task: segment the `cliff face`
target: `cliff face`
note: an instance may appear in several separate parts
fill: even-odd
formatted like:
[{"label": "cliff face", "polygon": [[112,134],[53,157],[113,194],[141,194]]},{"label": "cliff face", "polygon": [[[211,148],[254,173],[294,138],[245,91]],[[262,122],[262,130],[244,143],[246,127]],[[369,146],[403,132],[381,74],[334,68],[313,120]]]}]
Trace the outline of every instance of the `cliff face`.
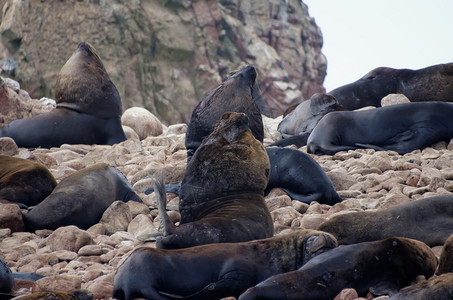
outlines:
[{"label": "cliff face", "polygon": [[313,93],[324,91],[322,84],[326,71],[326,59],[321,52],[322,36],[313,19],[308,15],[307,6],[300,1],[260,0],[193,0],[133,0],[80,0],[76,1],[48,0],[43,1],[23,0],[0,0],[0,4],[4,3],[0,28],[0,65],[3,71],[2,76],[8,76],[20,82],[33,98],[54,97],[54,87],[59,70],[75,50],[79,41],[88,41],[95,47],[120,93],[124,108],[135,106],[145,107],[166,123],[188,122],[192,109],[204,94],[216,86],[231,72],[246,64],[254,64],[258,69],[258,87],[265,103],[262,111],[269,116],[279,116],[288,105],[310,97]]}]

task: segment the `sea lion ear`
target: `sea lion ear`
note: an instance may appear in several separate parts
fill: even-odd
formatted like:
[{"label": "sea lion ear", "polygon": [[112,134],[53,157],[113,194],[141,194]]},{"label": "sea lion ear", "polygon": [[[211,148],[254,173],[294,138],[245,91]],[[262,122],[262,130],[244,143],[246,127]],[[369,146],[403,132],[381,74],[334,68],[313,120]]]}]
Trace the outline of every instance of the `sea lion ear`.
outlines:
[{"label": "sea lion ear", "polygon": [[326,94],[325,94],[318,93],[313,95],[310,99],[310,108],[313,115],[317,115],[321,113],[329,112],[335,110],[339,103],[337,99],[334,96]]}]

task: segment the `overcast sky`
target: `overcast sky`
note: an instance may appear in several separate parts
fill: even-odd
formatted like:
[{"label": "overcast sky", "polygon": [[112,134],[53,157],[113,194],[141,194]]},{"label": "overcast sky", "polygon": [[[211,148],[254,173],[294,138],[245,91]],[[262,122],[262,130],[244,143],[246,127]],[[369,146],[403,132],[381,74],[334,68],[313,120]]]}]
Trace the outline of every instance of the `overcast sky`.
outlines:
[{"label": "overcast sky", "polygon": [[309,15],[314,18],[316,23],[321,29],[323,36],[324,43],[322,51],[327,58],[327,75],[324,82],[327,92],[339,86],[355,81],[373,69],[382,66],[397,68],[419,69],[432,65],[443,63],[453,62],[453,0],[448,0],[302,0],[309,8]]}]

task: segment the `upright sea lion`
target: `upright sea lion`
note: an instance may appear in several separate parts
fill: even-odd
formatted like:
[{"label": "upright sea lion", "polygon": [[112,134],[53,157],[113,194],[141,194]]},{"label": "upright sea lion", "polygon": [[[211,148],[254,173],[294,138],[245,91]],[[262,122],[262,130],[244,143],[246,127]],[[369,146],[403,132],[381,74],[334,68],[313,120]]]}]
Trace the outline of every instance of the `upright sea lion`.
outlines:
[{"label": "upright sea lion", "polygon": [[201,145],[203,139],[211,134],[214,129],[216,123],[222,116],[225,112],[235,112],[246,113],[249,118],[249,126],[255,138],[262,142],[264,135],[261,113],[252,95],[256,77],[256,71],[254,67],[249,65],[232,75],[219,86],[213,90],[203,99],[198,104],[194,109],[187,129],[185,142],[187,151],[188,162],[197,148]]},{"label": "upright sea lion", "polygon": [[327,94],[315,93],[311,98],[300,103],[290,112],[285,116],[279,124],[277,130],[282,134],[283,139],[271,145],[283,147],[294,144],[298,147],[306,145],[308,137],[314,128],[323,117],[330,112],[345,110],[341,104],[332,96]]},{"label": "upright sea lion", "polygon": [[437,142],[444,140],[449,141],[453,136],[453,104],[441,102],[419,102],[398,104],[361,111],[341,111],[331,112],[321,119],[308,138],[307,147],[308,152],[320,155],[325,154],[333,155],[337,152],[361,148],[371,148],[377,150],[392,150],[402,154],[418,149],[422,149]]},{"label": "upright sea lion", "polygon": [[296,230],[286,234],[266,239],[237,243],[211,244],[182,249],[170,250],[143,247],[136,249],[132,253],[118,269],[115,276],[113,297],[120,300],[128,300],[136,298],[155,299],[218,299],[229,296],[237,296],[251,286],[273,275],[295,270],[315,256],[336,246],[336,240],[329,234],[312,230]]},{"label": "upright sea lion", "polygon": [[32,206],[37,204],[40,202],[50,194],[57,184],[56,180],[49,170],[42,164],[29,160],[4,155],[0,155],[0,201],[5,200],[9,202],[13,202],[27,206]]},{"label": "upright sea lion", "polygon": [[323,253],[313,258],[296,271],[276,275],[265,280],[254,287],[249,289],[239,297],[239,300],[250,300],[254,299],[267,300],[301,300],[332,299],[342,290],[346,288],[354,288],[360,296],[365,296],[369,291],[374,295],[394,294],[401,288],[407,286],[419,275],[423,275],[427,278],[433,275],[437,264],[436,257],[427,245],[419,241],[403,238],[394,237],[379,241],[368,242],[338,247]]},{"label": "upright sea lion", "polygon": [[47,229],[54,230],[61,226],[74,225],[82,229],[86,229],[95,224],[101,219],[103,213],[114,201],[119,200],[126,202],[130,200],[141,202],[131,185],[120,171],[115,168],[104,163],[99,163],[76,172],[62,180],[48,197],[29,211],[23,217],[27,230],[34,231],[37,229]]},{"label": "upright sea lion", "polygon": [[[156,244],[159,248],[179,248],[211,243],[239,242],[269,237],[273,235],[273,222],[263,196],[269,177],[269,159],[262,144],[253,135],[248,125],[248,116],[242,113],[231,112],[224,114],[217,124],[213,132],[205,139],[189,162],[180,189],[180,196],[179,209],[181,216],[180,226],[176,227],[169,221],[165,223],[165,237]],[[161,207],[165,206],[165,195],[163,183],[156,180],[155,184],[157,194],[160,198]],[[162,220],[166,214],[165,210],[161,208],[160,213]]]},{"label": "upright sea lion", "polygon": [[282,188],[291,198],[308,204],[314,201],[323,204],[334,205],[342,200],[337,193],[331,180],[316,161],[308,155],[300,151],[287,148],[281,148],[267,147],[266,151],[269,157],[271,169],[269,181],[265,191],[265,194],[275,187]]},{"label": "upright sea lion", "polygon": [[453,63],[439,64],[416,70],[406,69],[396,69],[384,67],[380,67],[371,71],[357,81],[337,88],[327,93],[333,96],[348,110],[353,110],[367,106],[372,106],[379,107],[381,99],[389,94],[397,93],[403,94],[413,102],[430,101],[453,101]]},{"label": "upright sea lion", "polygon": [[80,42],[76,51],[63,66],[58,76],[55,88],[55,94],[57,106],[53,111],[29,118],[17,120],[12,122],[0,130],[0,137],[12,137],[19,147],[43,147],[47,148],[58,147],[63,144],[106,144],[110,145],[127,140],[121,125],[122,104],[118,91],[108,75],[101,60],[89,43]]},{"label": "upright sea lion", "polygon": [[412,201],[383,210],[354,212],[335,215],[328,219],[319,226],[318,230],[332,233],[337,239],[340,244],[352,244],[367,241],[380,240],[388,237],[397,236],[410,238],[422,241],[430,246],[443,245],[453,232],[453,194],[445,194]]}]

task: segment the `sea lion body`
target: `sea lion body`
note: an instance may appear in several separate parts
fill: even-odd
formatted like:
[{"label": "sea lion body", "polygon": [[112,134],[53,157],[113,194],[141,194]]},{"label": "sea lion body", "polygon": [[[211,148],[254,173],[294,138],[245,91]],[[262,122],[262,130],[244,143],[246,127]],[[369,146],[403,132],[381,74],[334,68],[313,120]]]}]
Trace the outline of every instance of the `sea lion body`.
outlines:
[{"label": "sea lion body", "polygon": [[57,184],[56,180],[48,169],[42,164],[29,160],[4,155],[0,155],[0,201],[4,200],[28,206],[36,205],[50,194]]},{"label": "sea lion body", "polygon": [[235,112],[246,113],[249,118],[249,126],[255,138],[262,142],[264,135],[262,118],[260,110],[252,95],[256,77],[256,69],[252,66],[246,66],[223,82],[222,84],[213,90],[203,99],[198,104],[194,109],[187,129],[185,143],[189,161],[197,148],[200,146],[204,138],[210,135],[214,129],[216,123],[222,116],[225,112]]},{"label": "sea lion body", "polygon": [[287,148],[268,148],[266,150],[269,157],[271,168],[269,182],[264,193],[268,193],[271,189],[276,187],[281,188],[293,199],[309,204],[313,201],[323,204],[333,205],[342,201],[337,193],[331,180],[316,161],[308,155],[300,151]]},{"label": "sea lion body", "polygon": [[433,275],[437,264],[436,257],[428,246],[419,241],[396,237],[378,241],[367,242],[338,247],[323,253],[313,258],[297,270],[273,276],[260,283],[254,287],[249,289],[239,297],[239,300],[265,299],[291,300],[332,299],[345,288],[354,288],[359,295],[363,296],[369,291],[377,295],[397,293],[399,289],[408,285],[419,275],[423,275],[428,278]]},{"label": "sea lion body", "polygon": [[172,250],[149,248],[139,248],[134,251],[119,268],[115,276],[113,297],[122,300],[127,300],[135,298],[158,299],[218,299],[228,296],[236,296],[249,287],[272,275],[296,269],[320,252],[336,247],[336,241],[331,235],[313,230],[297,230],[287,234],[265,239],[239,243],[212,244],[182,249]]},{"label": "sea lion body", "polygon": [[409,286],[402,289],[398,293],[391,296],[388,300],[416,300],[439,299],[445,300],[452,299],[453,291],[453,273],[446,273],[439,276],[433,276],[428,279]]},{"label": "sea lion body", "polygon": [[334,215],[319,226],[318,230],[328,232],[334,235],[340,244],[351,244],[368,241],[378,240],[394,236],[404,237],[418,240],[423,242],[430,246],[443,245],[453,232],[453,194],[445,194],[416,200],[389,208],[385,210],[353,212],[344,214]]},{"label": "sea lion body", "polygon": [[444,140],[450,140],[453,136],[453,104],[441,102],[419,102],[417,103],[405,103],[361,111],[341,111],[331,112],[321,119],[308,138],[307,147],[308,152],[321,155],[326,154],[331,155],[341,151],[345,151],[360,148],[371,148],[377,150],[392,150],[402,154],[418,149],[422,149],[434,143]]},{"label": "sea lion body", "polygon": [[348,110],[353,110],[368,106],[372,106],[379,107],[381,99],[389,94],[404,94],[411,102],[432,101],[440,101],[453,102],[453,63],[439,64],[416,70],[406,69],[397,69],[382,67],[374,69],[358,80],[352,83],[337,88],[327,93],[333,96]]},{"label": "sea lion body", "polygon": [[39,229],[47,229],[54,230],[61,226],[74,225],[82,229],[86,229],[95,224],[101,219],[103,213],[114,201],[119,200],[126,202],[130,200],[137,201],[141,201],[139,197],[134,192],[130,184],[121,172],[115,168],[103,163],[100,163],[78,171],[62,180],[48,197],[41,202],[24,215],[24,220],[27,230],[32,231]]},{"label": "sea lion body", "polygon": [[308,137],[314,128],[323,117],[330,112],[345,110],[333,96],[326,94],[316,93],[309,99],[302,102],[286,115],[279,124],[277,130],[282,134],[283,139],[273,144],[273,145],[282,147],[294,144],[298,147],[306,145]]},{"label": "sea lion body", "polygon": [[[263,196],[265,188],[269,179],[269,159],[263,146],[253,135],[248,126],[248,116],[241,113],[232,112],[224,114],[217,124],[214,131],[204,140],[187,165],[186,171],[180,187],[179,209],[181,216],[180,225],[169,230],[165,237],[157,243],[157,247],[168,248],[178,248],[198,245],[210,242],[214,243],[237,242],[271,237],[273,233],[273,222]],[[161,195],[159,203],[165,204],[165,196],[163,183],[161,183],[156,195]],[[165,210],[160,210],[161,215],[166,215]]]},{"label": "sea lion body", "polygon": [[0,298],[2,293],[6,294],[8,293],[13,289],[14,285],[14,278],[10,268],[7,265],[4,261],[0,259]]},{"label": "sea lion body", "polygon": [[58,76],[55,88],[55,96],[57,104],[56,109],[40,115],[25,119],[15,120],[0,130],[0,137],[12,137],[18,146],[30,148],[37,147],[58,147],[64,144],[105,144],[110,145],[127,140],[121,125],[122,104],[118,91],[108,75],[101,60],[89,43],[80,42],[76,51],[63,66]]},{"label": "sea lion body", "polygon": [[436,272],[437,276],[445,273],[449,273],[453,272],[453,233],[445,242],[442,248],[439,258],[439,263],[438,268]]}]

